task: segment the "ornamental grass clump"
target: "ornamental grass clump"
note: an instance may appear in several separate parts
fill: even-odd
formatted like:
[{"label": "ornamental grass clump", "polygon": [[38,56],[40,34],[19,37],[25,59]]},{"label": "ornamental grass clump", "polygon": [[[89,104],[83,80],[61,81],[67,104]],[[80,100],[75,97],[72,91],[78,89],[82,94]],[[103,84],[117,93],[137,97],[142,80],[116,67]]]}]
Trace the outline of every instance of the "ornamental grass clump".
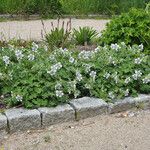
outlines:
[{"label": "ornamental grass clump", "polygon": [[150,93],[150,56],[143,53],[143,45],[126,46],[125,43],[117,44],[111,44],[111,46],[98,47],[93,51],[71,51],[67,49],[60,48],[55,50],[51,53],[47,52],[47,48],[39,47],[35,42],[30,49],[11,46],[7,47],[2,47],[0,50],[0,95],[3,95],[5,103],[9,106],[23,106],[26,108],[35,108],[45,106],[51,107],[60,104],[67,103],[70,99],[86,96],[101,98],[108,102],[114,102],[119,99],[129,96],[137,96],[138,93]]},{"label": "ornamental grass clump", "polygon": [[97,37],[98,34],[97,31],[92,28],[88,27],[79,27],[78,31],[77,29],[73,29],[73,38],[74,42],[78,45],[83,45],[84,46],[92,44],[93,40]]},{"label": "ornamental grass clump", "polygon": [[70,36],[71,32],[71,19],[66,23],[66,27],[65,24],[64,20],[61,25],[60,22],[60,18],[59,20],[58,18],[57,23],[56,27],[55,27],[53,22],[51,22],[51,28],[52,28],[50,32],[47,33],[46,29],[45,28],[44,22],[42,20],[43,30],[45,33],[44,37],[44,41],[48,46],[51,51],[52,51],[57,48],[63,47],[64,48],[65,46],[66,48],[69,43]]}]

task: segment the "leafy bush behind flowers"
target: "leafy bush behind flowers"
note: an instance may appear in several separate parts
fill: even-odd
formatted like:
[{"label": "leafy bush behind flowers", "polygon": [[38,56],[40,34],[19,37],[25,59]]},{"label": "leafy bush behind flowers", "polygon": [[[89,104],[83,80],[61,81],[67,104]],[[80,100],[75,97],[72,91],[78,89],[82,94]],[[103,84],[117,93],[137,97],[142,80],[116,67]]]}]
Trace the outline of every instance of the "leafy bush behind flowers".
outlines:
[{"label": "leafy bush behind flowers", "polygon": [[86,96],[96,97],[101,98],[109,102],[114,102],[118,99],[120,99],[130,95],[135,96],[139,93],[150,93],[150,61],[149,56],[143,53],[143,45],[126,46],[125,43],[117,44],[111,44],[111,46],[98,47],[93,51],[73,51],[61,48],[56,50],[51,53],[47,52],[47,47],[39,48],[37,44],[33,43],[31,49],[21,48],[16,48],[12,46],[5,48],[1,48],[0,53],[0,95],[5,95],[5,100],[8,106],[13,106],[22,105],[27,108],[33,108],[43,106],[55,106],[59,104],[66,103],[71,99]]},{"label": "leafy bush behind flowers", "polygon": [[149,50],[150,48],[150,13],[147,9],[148,9],[148,5],[146,10],[140,9],[132,9],[128,12],[126,13],[122,13],[122,14],[118,16],[113,18],[107,25],[106,30],[103,31],[101,39],[101,44],[107,44],[116,43],[124,41],[127,44],[139,44],[143,43],[145,52],[146,52],[150,54]]}]

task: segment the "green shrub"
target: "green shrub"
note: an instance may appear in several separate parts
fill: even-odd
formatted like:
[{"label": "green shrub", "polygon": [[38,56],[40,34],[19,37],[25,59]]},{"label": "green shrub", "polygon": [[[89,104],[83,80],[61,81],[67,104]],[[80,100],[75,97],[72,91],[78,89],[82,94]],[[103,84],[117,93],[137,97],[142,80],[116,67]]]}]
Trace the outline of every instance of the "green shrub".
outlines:
[{"label": "green shrub", "polygon": [[84,14],[84,15],[91,14],[101,14],[110,15],[119,14],[123,12],[128,12],[130,8],[143,8],[145,7],[145,3],[149,2],[149,0],[60,0],[62,7],[64,11],[65,12],[69,14],[81,15]]},{"label": "green shrub", "polygon": [[150,49],[150,13],[149,13],[144,10],[133,9],[129,11],[131,12],[121,14],[120,16],[116,17],[109,22],[111,23],[108,23],[105,31],[103,31],[102,35],[101,42],[107,44],[116,43],[124,41],[127,44],[131,44],[131,45],[135,44],[139,44],[138,45],[142,43],[144,45],[145,49]]},{"label": "green shrub", "polygon": [[60,15],[62,12],[62,7],[59,1],[60,0],[0,0],[0,13],[4,13],[17,14],[39,14],[43,16],[58,15]]},{"label": "green shrub", "polygon": [[87,45],[91,44],[93,39],[96,38],[97,34],[97,31],[92,28],[88,27],[79,27],[79,30],[73,29],[73,39],[77,45]]},{"label": "green shrub", "polygon": [[37,5],[38,9],[38,11],[36,12],[38,12],[42,15],[46,16],[61,15],[62,13],[62,7],[60,2],[58,1],[60,0],[40,0],[40,2],[39,2],[36,0]]},{"label": "green shrub", "polygon": [[41,24],[43,24],[43,28],[45,32],[45,35],[44,40],[48,46],[50,50],[55,50],[53,49],[58,48],[63,47],[61,48],[67,47],[67,46],[69,42],[71,27],[71,20],[67,22],[66,28],[64,27],[64,23],[65,23],[63,20],[62,25],[60,28],[60,23],[58,18],[58,22],[56,27],[55,28],[53,22],[51,22],[52,29],[50,33],[47,33],[45,30],[44,23]]},{"label": "green shrub", "polygon": [[31,49],[21,48],[16,48],[10,45],[10,46],[5,48],[1,48],[0,53],[0,90],[1,94],[5,95],[7,104],[11,106],[22,105],[27,108],[33,108],[43,106],[56,106],[56,105],[68,102],[70,99],[79,97],[88,96],[101,98],[107,101],[113,102],[117,99],[119,99],[130,95],[135,96],[139,93],[150,93],[150,56],[143,53],[141,46],[135,46],[129,47],[122,43],[120,45],[114,44],[110,45],[112,46],[99,47],[92,51],[71,51],[61,48],[56,50],[51,53],[48,53],[47,49],[39,48],[37,44],[33,43]]},{"label": "green shrub", "polygon": [[13,14],[39,14],[43,16],[49,16],[53,17],[53,15],[60,15],[61,13],[78,15],[97,14],[101,14],[110,15],[119,14],[123,12],[128,12],[130,8],[143,8],[145,7],[145,3],[147,3],[150,1],[148,0],[0,0],[0,13],[4,13],[4,14],[8,13]]},{"label": "green shrub", "polygon": [[5,47],[10,45],[14,45],[16,47],[24,47],[28,48],[31,47],[33,41],[28,41],[20,39],[16,39],[14,38],[8,41],[4,40],[5,39],[1,40],[0,41],[0,47]]}]

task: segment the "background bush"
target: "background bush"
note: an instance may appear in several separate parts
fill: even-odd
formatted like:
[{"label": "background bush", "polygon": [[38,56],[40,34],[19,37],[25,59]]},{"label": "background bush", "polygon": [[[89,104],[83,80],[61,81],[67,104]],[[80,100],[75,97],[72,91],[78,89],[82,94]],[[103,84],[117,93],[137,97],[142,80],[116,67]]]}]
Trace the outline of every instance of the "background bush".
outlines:
[{"label": "background bush", "polygon": [[138,8],[145,8],[145,3],[147,3],[150,1],[148,0],[0,0],[0,13],[20,14],[35,14],[35,13],[48,16],[49,15],[57,15],[62,13],[69,14],[79,15],[84,14],[84,15],[89,14],[104,14],[108,15],[119,14],[122,12],[126,12],[131,8],[133,7]]},{"label": "background bush", "polygon": [[38,14],[46,16],[51,15],[60,15],[62,11],[60,2],[57,0],[0,0],[0,13],[18,14]]},{"label": "background bush", "polygon": [[60,0],[60,1],[62,4],[62,6],[66,13],[71,14],[103,14],[107,15],[120,14],[122,12],[126,12],[131,8],[133,7],[138,8],[145,8],[145,3],[147,3],[150,1],[148,0]]},{"label": "background bush", "polygon": [[139,46],[142,42],[146,50],[150,51],[150,13],[145,11],[146,10],[138,9],[133,9],[128,12],[129,13],[124,13],[119,16],[116,17],[109,22],[111,23],[108,23],[106,29],[103,31],[101,39],[102,44],[107,44],[116,43],[124,41],[126,44],[130,44],[130,45],[134,44],[138,44]]}]

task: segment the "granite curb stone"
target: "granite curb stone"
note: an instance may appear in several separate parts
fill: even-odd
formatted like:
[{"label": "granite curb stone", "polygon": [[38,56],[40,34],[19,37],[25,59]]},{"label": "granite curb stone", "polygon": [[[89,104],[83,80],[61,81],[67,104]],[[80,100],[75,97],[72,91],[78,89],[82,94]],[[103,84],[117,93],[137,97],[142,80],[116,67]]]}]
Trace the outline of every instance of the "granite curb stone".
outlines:
[{"label": "granite curb stone", "polygon": [[132,109],[133,108],[143,107],[142,109],[150,108],[150,95],[148,95],[140,94],[139,96],[134,98],[132,97],[128,97],[113,104],[109,104],[109,113],[116,113],[121,112]]},{"label": "granite curb stone", "polygon": [[68,104],[64,104],[66,105],[60,105],[56,107],[52,108],[42,107],[44,108],[39,108],[38,110],[40,111],[42,118],[42,126],[49,126],[55,124],[66,122],[75,120],[75,112],[73,108]]},{"label": "granite curb stone", "polygon": [[8,130],[7,125],[7,117],[4,115],[0,113],[0,139],[6,135]]},{"label": "granite curb stone", "polygon": [[135,98],[135,104],[137,108],[146,109],[150,109],[150,95],[141,94],[140,96],[139,94],[139,96]]},{"label": "granite curb stone", "polygon": [[5,115],[7,116],[9,125],[9,132],[12,133],[14,132],[28,130],[33,129],[37,129],[41,127],[41,119],[40,112],[37,110],[36,109],[30,110],[25,109],[21,108],[16,108],[18,109],[9,109],[5,111]]},{"label": "granite curb stone", "polygon": [[76,115],[76,120],[83,119],[90,117],[94,117],[94,116],[102,114],[106,114],[108,111],[108,104],[104,101],[100,99],[96,98],[85,97],[78,99],[74,99],[70,101],[70,105],[75,109]]},{"label": "granite curb stone", "polygon": [[56,107],[52,108],[42,107],[44,108],[34,109],[30,110],[22,108],[14,108],[6,110],[3,115],[0,112],[0,138],[5,136],[6,134],[10,132],[11,133],[19,131],[23,131],[33,129],[37,129],[43,126],[44,127],[49,126],[55,124],[71,121],[88,118],[89,117],[93,117],[97,115],[105,114],[110,113],[116,113],[125,111],[129,110],[133,108],[148,109],[150,109],[150,95],[148,95],[140,94],[139,96],[135,98],[131,97],[128,97],[113,104],[109,104],[104,101],[100,99],[96,98],[85,97],[77,99],[74,99],[69,102],[69,104],[60,105]]}]

